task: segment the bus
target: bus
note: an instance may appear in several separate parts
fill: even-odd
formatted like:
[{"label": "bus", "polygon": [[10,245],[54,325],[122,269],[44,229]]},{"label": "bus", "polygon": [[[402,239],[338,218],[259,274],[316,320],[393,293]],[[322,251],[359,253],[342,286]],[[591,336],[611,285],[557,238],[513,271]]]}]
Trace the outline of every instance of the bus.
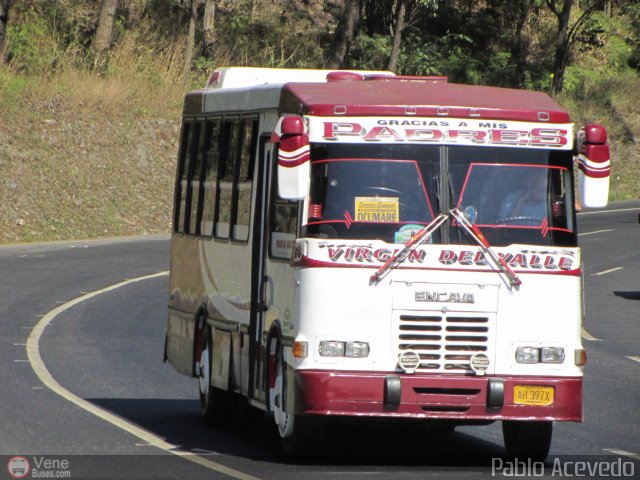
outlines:
[{"label": "bus", "polygon": [[334,418],[389,419],[456,426],[501,423],[507,455],[546,458],[555,421],[581,422],[583,371],[587,356],[580,339],[583,312],[582,263],[576,227],[576,190],[584,207],[604,207],[608,198],[609,154],[606,129],[597,124],[575,127],[566,111],[545,93],[449,83],[445,77],[402,76],[382,71],[336,71],[229,67],[215,70],[204,88],[185,95],[175,185],[168,313],[164,358],[181,373],[197,378],[202,415],[212,425],[229,425],[258,410],[271,414],[286,453],[295,454],[319,450],[327,431],[327,421]]}]

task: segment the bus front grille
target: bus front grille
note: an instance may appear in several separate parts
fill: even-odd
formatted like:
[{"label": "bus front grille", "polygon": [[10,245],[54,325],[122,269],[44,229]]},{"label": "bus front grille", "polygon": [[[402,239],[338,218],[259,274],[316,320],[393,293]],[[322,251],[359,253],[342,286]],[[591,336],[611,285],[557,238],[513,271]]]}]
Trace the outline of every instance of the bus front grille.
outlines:
[{"label": "bus front grille", "polygon": [[450,373],[471,371],[470,364],[470,358],[477,353],[484,353],[490,357],[492,329],[492,320],[487,316],[473,316],[468,314],[430,315],[401,314],[396,317],[398,346],[397,354],[410,350],[416,352],[420,357],[420,365],[416,371]]}]

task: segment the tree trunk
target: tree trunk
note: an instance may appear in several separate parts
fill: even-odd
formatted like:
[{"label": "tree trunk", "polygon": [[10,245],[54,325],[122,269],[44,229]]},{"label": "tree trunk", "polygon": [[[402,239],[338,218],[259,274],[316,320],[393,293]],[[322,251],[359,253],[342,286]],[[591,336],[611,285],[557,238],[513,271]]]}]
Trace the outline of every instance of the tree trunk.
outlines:
[{"label": "tree trunk", "polygon": [[10,0],[0,0],[0,63],[4,63],[4,59],[3,48],[6,35],[7,26],[8,20],[8,13],[10,4]]},{"label": "tree trunk", "polygon": [[524,83],[527,63],[527,53],[528,49],[523,38],[523,29],[530,12],[531,6],[531,0],[523,0],[520,2],[516,2],[517,14],[514,39],[513,38],[511,52],[513,60],[515,64],[515,82],[518,87],[522,87]]},{"label": "tree trunk", "polygon": [[184,70],[184,74],[187,75],[190,73],[192,65],[193,57],[193,51],[195,40],[195,36],[197,17],[197,12],[200,0],[191,0],[191,8],[187,38],[186,39],[185,57]]},{"label": "tree trunk", "polygon": [[571,10],[573,4],[573,0],[562,0],[562,9],[558,10],[554,0],[546,0],[546,3],[558,19],[558,28],[556,36],[556,48],[554,68],[554,74],[551,91],[552,95],[559,95],[562,91],[564,80],[564,76],[569,50],[569,22]]},{"label": "tree trunk", "polygon": [[110,49],[112,41],[115,16],[116,10],[118,6],[118,0],[103,0],[101,6],[97,26],[96,33],[93,41],[92,48],[96,55],[102,55]]},{"label": "tree trunk", "polygon": [[350,45],[355,35],[360,16],[360,0],[347,0],[345,4],[344,10],[337,26],[334,38],[333,47],[326,64],[328,69],[342,68]]},{"label": "tree trunk", "polygon": [[399,0],[394,33],[392,49],[388,65],[388,70],[395,72],[397,68],[397,65],[401,48],[402,34],[405,22],[406,6],[406,0]]},{"label": "tree trunk", "polygon": [[213,55],[215,42],[216,38],[215,25],[216,0],[206,0],[205,3],[203,25],[203,48],[202,46],[203,53],[207,58],[211,59]]}]

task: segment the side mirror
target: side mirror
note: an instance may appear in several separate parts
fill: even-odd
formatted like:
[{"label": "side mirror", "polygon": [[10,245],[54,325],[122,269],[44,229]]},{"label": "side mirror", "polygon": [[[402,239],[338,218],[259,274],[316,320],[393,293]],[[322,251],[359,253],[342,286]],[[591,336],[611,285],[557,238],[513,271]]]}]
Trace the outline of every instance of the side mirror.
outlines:
[{"label": "side mirror", "polygon": [[579,190],[581,198],[581,202],[584,207],[599,208],[606,206],[608,202],[610,169],[610,151],[607,142],[607,132],[603,126],[595,124],[588,124],[579,132],[578,143]]},{"label": "side mirror", "polygon": [[277,166],[278,184],[278,193],[281,198],[291,200],[304,200],[308,194],[310,179],[310,145],[304,119],[298,116],[287,116],[280,119],[277,124],[273,137],[278,144],[278,162]]}]

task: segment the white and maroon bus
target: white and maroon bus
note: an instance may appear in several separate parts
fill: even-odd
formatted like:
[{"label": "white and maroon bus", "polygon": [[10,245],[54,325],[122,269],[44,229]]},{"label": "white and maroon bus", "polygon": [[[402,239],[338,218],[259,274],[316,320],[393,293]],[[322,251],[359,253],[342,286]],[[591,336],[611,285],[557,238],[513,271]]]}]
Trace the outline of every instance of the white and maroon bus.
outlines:
[{"label": "white and maroon bus", "polygon": [[165,357],[180,372],[198,378],[203,417],[213,424],[236,422],[248,406],[272,413],[286,452],[295,453],[316,447],[322,440],[328,417],[392,418],[454,425],[502,422],[507,454],[544,458],[549,451],[553,422],[582,420],[582,378],[586,355],[580,339],[583,314],[580,252],[575,217],[574,170],[579,172],[583,206],[604,206],[608,195],[609,153],[605,129],[595,124],[576,130],[567,112],[544,93],[447,83],[446,77],[400,77],[387,72],[344,72],[242,68],[216,69],[206,88],[189,93],[185,99],[176,182],[171,257],[170,294]]}]

